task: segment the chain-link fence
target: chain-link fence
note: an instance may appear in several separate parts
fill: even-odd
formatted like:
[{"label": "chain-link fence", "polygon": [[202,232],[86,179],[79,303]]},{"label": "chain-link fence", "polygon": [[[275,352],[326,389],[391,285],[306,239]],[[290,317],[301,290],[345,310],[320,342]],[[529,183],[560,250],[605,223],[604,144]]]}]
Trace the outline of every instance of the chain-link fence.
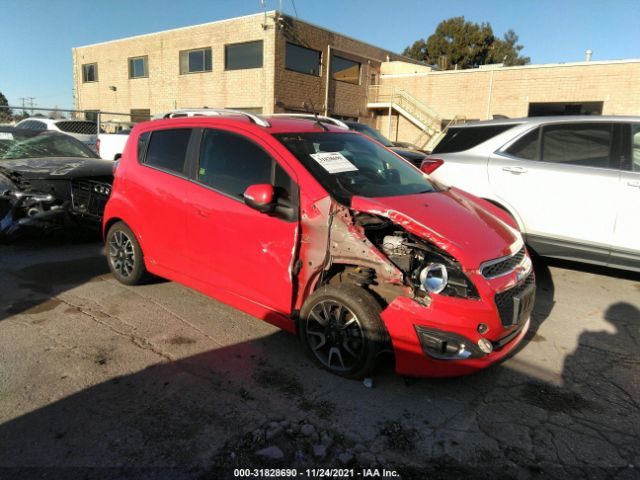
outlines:
[{"label": "chain-link fence", "polygon": [[[97,110],[74,110],[54,108],[19,106],[0,106],[0,126],[17,126],[35,129],[39,126],[41,130],[59,130],[67,133],[90,134],[96,135],[100,133],[116,133],[127,130],[137,123],[151,119],[149,110],[133,110],[129,113],[117,112],[104,112]],[[27,121],[36,122],[31,126]]]}]

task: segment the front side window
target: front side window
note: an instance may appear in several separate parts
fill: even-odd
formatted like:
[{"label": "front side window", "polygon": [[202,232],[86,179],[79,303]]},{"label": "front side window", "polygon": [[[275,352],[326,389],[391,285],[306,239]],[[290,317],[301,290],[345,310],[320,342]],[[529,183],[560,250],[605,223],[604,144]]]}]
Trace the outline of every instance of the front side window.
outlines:
[{"label": "front side window", "polygon": [[332,79],[338,81],[359,85],[360,81],[360,63],[335,55],[331,59],[331,71]]},{"label": "front side window", "polygon": [[583,124],[571,124],[549,125],[543,128],[542,135],[541,160],[546,162],[602,168],[608,168],[610,164],[610,156],[612,133],[612,123],[585,123]]},{"label": "front side window", "polygon": [[82,65],[82,69],[83,83],[96,82],[98,81],[97,63],[93,63],[87,64]]},{"label": "front side window", "polygon": [[197,49],[180,52],[180,74],[204,72],[208,72],[212,71],[212,54],[211,48],[200,48],[202,49]]},{"label": "front side window", "polygon": [[225,46],[225,70],[235,70],[242,69],[261,68],[263,65],[263,41],[257,41],[235,44],[230,44]]},{"label": "front side window", "polygon": [[197,174],[197,180],[203,184],[235,198],[240,199],[248,186],[256,184],[271,184],[272,165],[273,161],[269,155],[254,143],[239,135],[225,131],[206,129],[201,143],[200,162]]},{"label": "front side window", "polygon": [[351,199],[354,195],[366,197],[383,197],[415,194],[432,192],[436,189],[421,172],[385,148],[362,136],[354,133],[342,133],[326,132],[324,133],[303,133],[274,135],[305,167],[334,198],[345,205],[350,205]]},{"label": "front side window", "polygon": [[286,43],[285,62],[285,69],[316,76],[320,76],[321,58],[321,52],[290,43]]},{"label": "front side window", "polygon": [[157,130],[152,132],[149,140],[144,159],[145,164],[164,170],[180,174],[184,174],[187,150],[192,131],[191,129],[173,129],[169,130]]},{"label": "front side window", "polygon": [[142,57],[129,58],[129,79],[138,78],[143,78],[148,77],[148,56],[140,56]]}]

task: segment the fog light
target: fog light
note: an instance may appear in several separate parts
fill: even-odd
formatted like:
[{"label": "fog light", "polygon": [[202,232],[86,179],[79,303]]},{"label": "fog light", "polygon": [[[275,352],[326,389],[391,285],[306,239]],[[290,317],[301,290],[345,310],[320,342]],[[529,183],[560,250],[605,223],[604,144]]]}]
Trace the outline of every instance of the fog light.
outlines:
[{"label": "fog light", "polygon": [[480,323],[479,325],[478,323],[477,329],[478,333],[483,334],[487,333],[489,330],[489,329],[488,325],[484,323]]},{"label": "fog light", "polygon": [[478,342],[478,346],[482,352],[486,354],[490,354],[493,350],[493,346],[491,342],[487,339],[485,338],[481,338]]}]

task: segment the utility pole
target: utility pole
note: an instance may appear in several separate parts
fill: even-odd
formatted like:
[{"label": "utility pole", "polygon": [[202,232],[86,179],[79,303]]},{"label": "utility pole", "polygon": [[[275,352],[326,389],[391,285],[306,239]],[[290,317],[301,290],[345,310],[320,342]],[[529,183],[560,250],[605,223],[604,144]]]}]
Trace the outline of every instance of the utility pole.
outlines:
[{"label": "utility pole", "polygon": [[26,108],[26,103],[30,107],[31,113],[32,116],[34,112],[34,108],[36,105],[34,101],[36,97],[20,97],[19,100],[21,101],[22,105],[22,111],[25,115],[27,113]]}]

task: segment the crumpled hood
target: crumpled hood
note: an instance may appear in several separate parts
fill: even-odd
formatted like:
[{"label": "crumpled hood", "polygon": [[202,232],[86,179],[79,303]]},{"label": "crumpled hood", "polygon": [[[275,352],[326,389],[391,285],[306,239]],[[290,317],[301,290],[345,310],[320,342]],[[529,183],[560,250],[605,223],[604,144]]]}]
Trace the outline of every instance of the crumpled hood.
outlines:
[{"label": "crumpled hood", "polygon": [[380,215],[387,217],[413,234],[431,242],[457,259],[466,270],[479,268],[481,263],[511,254],[522,247],[521,234],[475,202],[466,194],[454,188],[445,191],[390,197],[368,198],[353,196],[350,208],[357,211]]},{"label": "crumpled hood", "polygon": [[38,158],[22,159],[0,160],[0,173],[7,171],[16,173],[27,179],[80,178],[85,177],[112,176],[113,161],[94,158],[83,158],[53,157],[51,158]]}]

